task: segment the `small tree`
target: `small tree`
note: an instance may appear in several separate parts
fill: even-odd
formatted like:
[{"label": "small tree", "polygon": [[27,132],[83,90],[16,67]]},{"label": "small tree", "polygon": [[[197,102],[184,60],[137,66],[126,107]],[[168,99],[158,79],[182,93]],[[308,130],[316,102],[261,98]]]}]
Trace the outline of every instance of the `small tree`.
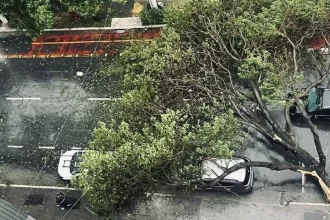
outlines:
[{"label": "small tree", "polygon": [[164,13],[163,9],[156,8],[152,8],[150,9],[144,9],[141,13],[141,20],[143,25],[150,25],[163,24],[164,22]]},{"label": "small tree", "polygon": [[[15,23],[15,26],[19,29],[27,29],[28,34],[33,37],[38,36],[43,30],[48,28],[52,28],[54,24],[56,16],[59,12],[66,12],[70,9],[72,10],[80,16],[84,18],[91,17],[95,15],[99,10],[103,3],[103,0],[86,0],[82,1],[78,0],[22,0],[18,1],[14,0],[4,0],[0,2],[0,13],[7,17],[10,23]],[[113,2],[120,3],[125,3],[127,0],[113,0]]]}]

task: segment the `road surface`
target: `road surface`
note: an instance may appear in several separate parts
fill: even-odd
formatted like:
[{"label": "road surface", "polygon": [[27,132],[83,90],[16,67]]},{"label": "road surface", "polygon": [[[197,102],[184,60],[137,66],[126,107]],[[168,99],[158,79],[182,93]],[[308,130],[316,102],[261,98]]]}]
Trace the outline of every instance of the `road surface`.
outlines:
[{"label": "road surface", "polygon": [[116,30],[93,32],[88,31],[78,32],[47,32],[33,41],[21,36],[7,36],[0,38],[0,172],[0,182],[6,182],[18,184],[32,184],[38,175],[38,180],[35,184],[44,185],[61,185],[65,184],[59,179],[56,171],[58,160],[62,152],[72,148],[86,148],[92,137],[92,131],[97,125],[99,118],[98,106],[116,93],[116,78],[110,78],[106,81],[95,84],[93,77],[101,58],[106,56],[110,58],[116,54],[126,45],[133,41],[143,40],[150,40],[159,36],[159,29],[137,29],[139,30],[115,31]]}]

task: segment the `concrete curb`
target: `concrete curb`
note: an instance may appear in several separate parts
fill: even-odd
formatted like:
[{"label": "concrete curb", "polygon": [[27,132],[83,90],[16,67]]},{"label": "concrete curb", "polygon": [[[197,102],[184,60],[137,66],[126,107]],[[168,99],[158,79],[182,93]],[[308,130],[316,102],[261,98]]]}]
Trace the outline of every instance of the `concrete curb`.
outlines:
[{"label": "concrete curb", "polygon": [[26,185],[22,185],[12,184],[8,185],[4,184],[0,184],[0,187],[4,187],[21,188],[25,188],[42,189],[46,189],[63,190],[77,190],[77,191],[80,189],[65,187],[49,186],[40,186]]},{"label": "concrete curb", "polygon": [[[167,26],[164,24],[160,25],[156,25],[138,26],[132,26],[114,27],[91,27],[73,28],[68,28],[50,29],[46,29],[42,32],[53,32],[72,31],[92,31],[111,30],[120,30],[139,29],[144,29],[157,28],[161,28]],[[19,32],[19,30],[18,29],[10,28],[0,28],[0,34],[3,33],[10,33]],[[26,29],[21,30],[24,31],[26,31]]]}]

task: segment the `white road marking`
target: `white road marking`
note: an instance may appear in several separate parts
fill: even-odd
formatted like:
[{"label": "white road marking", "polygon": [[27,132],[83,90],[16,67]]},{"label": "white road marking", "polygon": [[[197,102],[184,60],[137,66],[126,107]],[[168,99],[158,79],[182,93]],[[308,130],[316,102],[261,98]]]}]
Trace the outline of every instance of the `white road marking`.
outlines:
[{"label": "white road marking", "polygon": [[82,148],[78,147],[72,147],[71,150],[82,150]]},{"label": "white road marking", "polygon": [[[10,184],[10,187],[19,188],[31,188],[44,189],[48,189],[65,190],[77,190],[79,189],[66,187],[49,186],[40,186],[26,185],[22,185]],[[0,187],[5,187],[9,185],[4,184],[0,184]]]},{"label": "white road marking", "polygon": [[[168,197],[182,197],[199,198],[212,198],[207,196],[201,195],[183,195],[185,194],[177,195],[173,194],[159,193],[148,193],[148,192],[144,194],[148,197],[151,196]],[[262,203],[251,201],[238,200],[229,198],[226,198],[225,201],[232,201],[238,203],[248,204],[252,205],[251,204],[259,206],[264,206],[279,207],[283,208],[285,206],[274,203],[273,204],[267,203]],[[289,203],[292,204],[293,202]],[[320,204],[322,204],[321,202]]]},{"label": "white road marking", "polygon": [[55,149],[55,146],[40,146],[37,148],[42,149]]},{"label": "white road marking", "polygon": [[111,98],[88,98],[89,101],[104,101],[113,100]]},{"label": "white road marking", "polygon": [[173,197],[176,195],[172,194],[158,193],[147,193],[147,194],[156,196],[165,197]]},{"label": "white road marking", "polygon": [[29,98],[31,97],[27,98],[18,97],[16,98],[12,97],[8,97],[8,98],[5,99],[8,100],[39,100],[42,98]]},{"label": "white road marking", "polygon": [[[330,207],[330,204],[328,203],[312,203],[294,202],[290,202],[290,205],[297,205],[302,206],[300,205],[311,206],[317,206]],[[152,196],[151,195],[155,196],[164,197],[176,197],[185,196],[183,195],[168,194],[164,193],[144,193],[148,196]],[[242,203],[254,203],[252,204],[271,206],[283,207],[282,205],[274,204],[267,204],[255,202],[245,202],[239,201]],[[189,197],[203,198],[207,198],[205,196],[193,195],[189,195]],[[225,199],[228,200],[233,200],[231,199]]]},{"label": "white road marking", "polygon": [[11,148],[20,148],[18,149],[23,148],[23,146],[13,145],[9,145],[6,147]]},{"label": "white road marking", "polygon": [[300,205],[313,206],[321,206],[330,207],[330,204],[326,203],[309,203],[295,202],[291,202],[290,205],[298,205],[302,206]]}]

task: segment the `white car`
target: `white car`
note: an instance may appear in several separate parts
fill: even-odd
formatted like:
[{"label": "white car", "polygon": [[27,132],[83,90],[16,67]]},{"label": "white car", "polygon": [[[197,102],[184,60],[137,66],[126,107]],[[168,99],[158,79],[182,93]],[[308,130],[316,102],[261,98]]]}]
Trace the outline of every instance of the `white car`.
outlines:
[{"label": "white car", "polygon": [[67,151],[61,155],[58,166],[58,173],[63,180],[67,180],[70,181],[75,173],[78,173],[80,170],[80,165],[82,157],[82,156],[86,151],[87,150],[83,150],[79,149],[80,150],[71,150]]},{"label": "white car", "polygon": [[222,174],[223,174],[224,170],[220,167],[227,169],[239,163],[246,162],[250,162],[249,158],[241,157],[234,157],[231,159],[220,159],[206,160],[202,161],[201,174],[202,179],[204,183],[197,186],[199,189],[216,190],[227,192],[244,193],[248,193],[252,191],[253,183],[253,167],[245,167],[237,170],[233,172],[226,176],[223,180],[220,181],[215,185],[211,187],[206,186],[212,181]]}]

